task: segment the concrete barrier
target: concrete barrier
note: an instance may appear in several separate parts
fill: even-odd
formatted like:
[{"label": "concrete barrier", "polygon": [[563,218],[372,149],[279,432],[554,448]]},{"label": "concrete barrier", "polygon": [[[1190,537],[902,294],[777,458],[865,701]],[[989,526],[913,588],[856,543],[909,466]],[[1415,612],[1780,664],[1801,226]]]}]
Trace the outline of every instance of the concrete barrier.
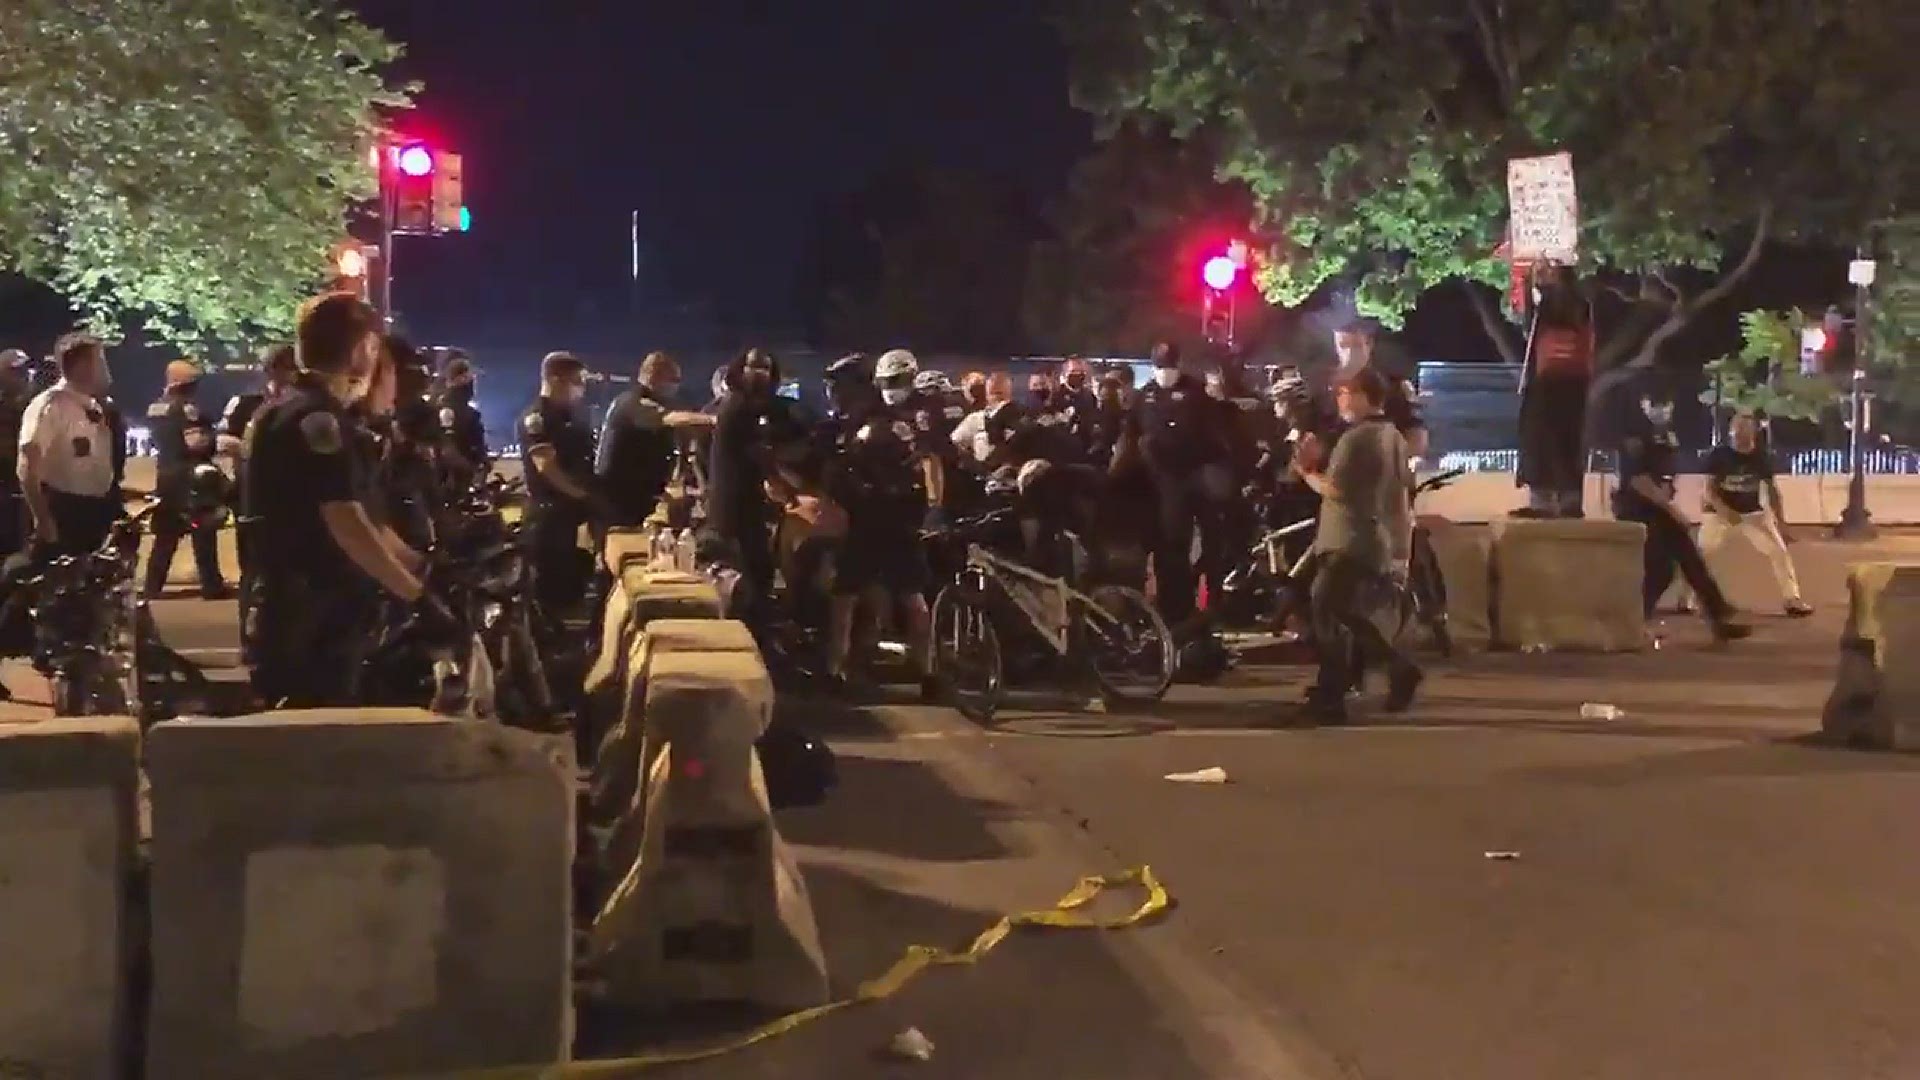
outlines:
[{"label": "concrete barrier", "polygon": [[0,1075],[105,1080],[127,1074],[130,945],[135,939],[128,903],[137,843],[138,725],[127,718],[74,718],[0,726]]},{"label": "concrete barrier", "polygon": [[619,666],[624,688],[615,705],[616,716],[597,743],[589,799],[590,812],[596,821],[618,821],[633,812],[644,771],[646,681],[650,657],[667,652],[757,653],[757,646],[745,625],[733,620],[705,619],[661,619],[650,622],[625,645],[626,658]]},{"label": "concrete barrier", "polygon": [[1642,596],[1645,530],[1639,523],[1595,520],[1549,521],[1502,519],[1492,524],[1496,639],[1503,647],[1633,651],[1645,646],[1645,623]]},{"label": "concrete barrier", "polygon": [[636,643],[636,651],[646,653],[631,669],[627,706],[621,721],[600,746],[592,792],[594,815],[609,814],[614,824],[601,854],[601,864],[615,877],[625,874],[640,852],[646,825],[644,784],[654,761],[670,740],[667,731],[699,725],[731,724],[738,732],[753,731],[749,742],[757,739],[770,722],[774,689],[757,649],[739,652],[669,651],[654,647],[650,627]]},{"label": "concrete barrier", "polygon": [[661,652],[648,658],[645,705],[650,763],[638,810],[642,831],[628,869],[598,914],[589,937],[588,966],[599,1001],[616,1010],[658,1012],[689,1005],[739,1003],[774,1010],[803,1009],[829,1000],[825,964],[805,885],[791,852],[777,834],[754,745],[770,720],[773,688],[756,652]]},{"label": "concrete barrier", "polygon": [[628,671],[633,643],[640,629],[658,618],[718,619],[723,601],[712,583],[700,575],[670,570],[657,570],[631,562],[620,575],[603,608],[600,646],[582,685],[586,701],[587,746],[599,746],[626,714],[621,698],[629,682]]},{"label": "concrete barrier", "polygon": [[1829,736],[1859,747],[1909,751],[1920,750],[1920,666],[1910,661],[1920,647],[1920,563],[1859,563],[1848,568],[1849,613],[1840,641],[1840,659],[1834,688],[1823,711],[1823,729]]},{"label": "concrete barrier", "polygon": [[1485,651],[1492,642],[1491,614],[1492,580],[1492,538],[1486,530],[1466,528],[1444,520],[1423,518],[1446,587],[1449,631],[1456,648],[1471,651]]},{"label": "concrete barrier", "polygon": [[[1485,523],[1504,517],[1525,502],[1524,492],[1516,487],[1511,473],[1478,473],[1465,475],[1445,488],[1422,497],[1419,510],[1464,523]],[[1850,479],[1846,474],[1787,475],[1778,478],[1787,523],[1828,526],[1837,522],[1847,502]],[[1920,525],[1920,475],[1877,475],[1867,477],[1866,504],[1875,522],[1885,525]],[[1584,511],[1591,518],[1611,517],[1610,499],[1617,482],[1611,474],[1590,473],[1585,484]],[[1689,474],[1677,478],[1678,497],[1689,514],[1697,517],[1705,478]]]},{"label": "concrete barrier", "polygon": [[491,724],[451,720],[413,710],[309,711],[157,724],[148,735],[153,811],[153,983],[147,1076],[153,1080],[243,1080],[398,1076],[564,1061],[571,1043],[571,876],[575,779],[566,745]]}]

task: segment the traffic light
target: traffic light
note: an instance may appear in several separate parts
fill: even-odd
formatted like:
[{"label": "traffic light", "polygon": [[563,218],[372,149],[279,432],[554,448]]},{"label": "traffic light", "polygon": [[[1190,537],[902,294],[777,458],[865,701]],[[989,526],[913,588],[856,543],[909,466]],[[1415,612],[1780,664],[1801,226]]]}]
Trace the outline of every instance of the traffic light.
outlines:
[{"label": "traffic light", "polygon": [[464,232],[471,221],[463,202],[461,155],[442,152],[436,161],[431,183],[431,201],[434,232]]},{"label": "traffic light", "polygon": [[1240,269],[1228,255],[1218,255],[1207,260],[1202,269],[1202,278],[1205,285],[1210,289],[1217,292],[1223,292],[1231,288],[1237,280]]},{"label": "traffic light", "polygon": [[420,234],[432,232],[434,227],[433,199],[436,182],[436,155],[423,142],[397,144],[392,151],[392,179],[394,198],[394,231],[403,234]]}]

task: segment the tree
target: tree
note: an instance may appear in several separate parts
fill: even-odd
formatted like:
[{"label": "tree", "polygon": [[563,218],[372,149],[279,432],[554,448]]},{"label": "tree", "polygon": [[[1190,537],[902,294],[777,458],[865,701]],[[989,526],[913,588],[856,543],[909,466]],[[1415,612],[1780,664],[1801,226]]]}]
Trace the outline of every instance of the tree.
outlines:
[{"label": "tree", "polygon": [[133,323],[177,345],[250,338],[287,329],[296,304],[324,280],[329,248],[345,235],[347,211],[376,193],[376,176],[366,160],[380,126],[378,109],[406,105],[406,92],[386,83],[381,69],[399,56],[398,46],[323,0],[10,0],[0,7],[0,267],[50,284],[102,331]]},{"label": "tree", "polygon": [[1505,163],[1511,157],[1569,149],[1580,177],[1583,266],[1604,292],[1602,363],[1630,356],[1647,363],[1702,310],[1733,291],[1771,240],[1853,240],[1915,190],[1916,73],[1896,28],[1911,22],[1911,0],[1799,0],[1757,8],[1743,0],[1535,0],[1405,0],[1329,5],[1313,0],[1069,0],[1061,25],[1074,55],[1076,100],[1111,125],[1142,115],[1167,118],[1183,133],[1202,132],[1221,149],[1220,174],[1251,186],[1262,228],[1284,239],[1269,248],[1260,279],[1269,296],[1291,304],[1340,274],[1353,276],[1363,311],[1396,326],[1427,289],[1466,283],[1489,335],[1510,361],[1520,354],[1511,314],[1496,306],[1509,272],[1496,253],[1506,227]]},{"label": "tree", "polygon": [[1809,322],[1800,314],[1751,310],[1741,315],[1742,350],[1707,363],[1705,370],[1709,387],[1699,395],[1702,402],[1723,409],[1761,411],[1771,418],[1810,421],[1818,420],[1827,409],[1840,400],[1840,391],[1831,377],[1802,373],[1798,361],[1802,331]]},{"label": "tree", "polygon": [[[1053,235],[1034,245],[1023,316],[1029,337],[1044,350],[1111,355],[1143,355],[1156,341],[1196,335],[1201,307],[1200,264],[1231,238],[1243,238],[1254,207],[1246,187],[1216,180],[1213,153],[1198,141],[1177,139],[1162,125],[1124,124],[1073,169],[1065,196],[1049,215]],[[1237,316],[1241,338],[1246,338],[1260,319],[1256,304],[1242,304]]]},{"label": "tree", "polygon": [[1007,185],[973,174],[909,167],[881,173],[857,190],[832,201],[817,218],[801,285],[802,302],[815,344],[875,349],[904,344],[919,349],[1007,352],[1022,344],[1019,317],[1028,251],[1038,225],[1020,193]]}]

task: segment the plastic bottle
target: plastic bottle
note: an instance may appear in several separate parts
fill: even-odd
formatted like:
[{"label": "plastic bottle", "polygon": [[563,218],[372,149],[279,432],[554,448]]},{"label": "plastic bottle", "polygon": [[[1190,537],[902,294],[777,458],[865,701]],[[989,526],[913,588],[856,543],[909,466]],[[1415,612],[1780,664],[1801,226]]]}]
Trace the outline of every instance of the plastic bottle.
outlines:
[{"label": "plastic bottle", "polygon": [[670,529],[663,527],[654,529],[650,546],[650,566],[655,569],[671,568],[675,557],[675,547],[673,535]]},{"label": "plastic bottle", "polygon": [[1582,705],[1580,711],[1580,719],[1587,721],[1617,721],[1625,718],[1625,711],[1617,706],[1610,704],[1589,702]]},{"label": "plastic bottle", "polygon": [[691,573],[697,570],[696,548],[697,544],[695,536],[691,528],[683,528],[680,532],[676,543],[677,553],[677,567],[680,571]]}]

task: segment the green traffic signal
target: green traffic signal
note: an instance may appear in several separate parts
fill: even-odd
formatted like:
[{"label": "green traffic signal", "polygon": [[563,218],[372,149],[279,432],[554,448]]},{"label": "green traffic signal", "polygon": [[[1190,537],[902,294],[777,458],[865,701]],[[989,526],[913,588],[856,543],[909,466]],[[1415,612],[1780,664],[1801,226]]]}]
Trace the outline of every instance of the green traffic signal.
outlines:
[{"label": "green traffic signal", "polygon": [[469,231],[471,224],[471,214],[467,207],[463,206],[459,208],[458,219],[458,230],[462,232]]}]

